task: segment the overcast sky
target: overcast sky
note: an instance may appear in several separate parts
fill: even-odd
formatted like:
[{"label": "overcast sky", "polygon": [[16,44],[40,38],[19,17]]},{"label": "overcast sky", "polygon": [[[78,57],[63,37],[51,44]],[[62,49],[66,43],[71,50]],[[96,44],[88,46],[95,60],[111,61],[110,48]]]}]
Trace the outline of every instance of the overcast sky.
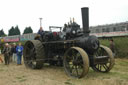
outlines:
[{"label": "overcast sky", "polygon": [[71,16],[72,18],[74,17],[76,22],[82,26],[81,11],[81,7],[89,7],[89,22],[90,26],[91,26],[114,23],[119,22],[123,22],[128,21],[128,0],[0,0],[0,29],[2,29],[2,27],[6,34],[8,34],[8,30],[13,26],[14,26],[18,25],[22,33],[26,26],[31,26],[34,32],[37,32],[40,26],[40,23],[39,18],[41,17],[43,18],[42,22],[44,30],[48,30],[49,28],[49,26],[63,26],[63,24],[68,22]]}]

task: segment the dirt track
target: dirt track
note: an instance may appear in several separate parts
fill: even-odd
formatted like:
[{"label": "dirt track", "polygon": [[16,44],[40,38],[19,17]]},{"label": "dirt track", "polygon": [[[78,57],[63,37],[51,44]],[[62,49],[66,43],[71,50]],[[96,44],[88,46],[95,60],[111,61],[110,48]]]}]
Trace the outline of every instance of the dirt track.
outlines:
[{"label": "dirt track", "polygon": [[[5,65],[0,63],[0,85],[128,85],[128,79],[127,75],[125,79],[124,79],[119,76],[115,74],[115,70],[113,70],[109,73],[106,74],[94,72],[91,68],[87,76],[81,79],[75,79],[68,77],[65,73],[63,68],[61,67],[51,67],[53,66],[45,67],[39,70],[33,70],[25,67],[24,64],[18,66],[14,63],[9,64],[11,65],[5,66]],[[124,73],[126,72],[122,72],[122,74]]]}]

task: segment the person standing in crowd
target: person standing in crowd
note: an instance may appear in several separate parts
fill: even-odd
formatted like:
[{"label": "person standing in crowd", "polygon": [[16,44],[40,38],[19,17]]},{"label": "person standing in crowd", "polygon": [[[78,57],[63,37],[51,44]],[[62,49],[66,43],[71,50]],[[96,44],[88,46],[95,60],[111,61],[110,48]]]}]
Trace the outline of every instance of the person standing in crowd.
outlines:
[{"label": "person standing in crowd", "polygon": [[13,62],[16,62],[17,61],[16,48],[16,43],[13,43],[12,50],[12,56],[13,54],[12,58]]},{"label": "person standing in crowd", "polygon": [[111,39],[110,42],[110,49],[112,50],[113,54],[114,57],[115,55],[115,45],[113,39]]},{"label": "person standing in crowd", "polygon": [[23,45],[22,47],[20,42],[19,44],[16,48],[17,58],[17,65],[21,65],[22,56],[23,52]]},{"label": "person standing in crowd", "polygon": [[10,50],[11,50],[8,43],[6,43],[4,48],[3,51],[4,57],[5,65],[9,65],[10,58],[8,57],[10,57],[9,53],[10,55]]}]

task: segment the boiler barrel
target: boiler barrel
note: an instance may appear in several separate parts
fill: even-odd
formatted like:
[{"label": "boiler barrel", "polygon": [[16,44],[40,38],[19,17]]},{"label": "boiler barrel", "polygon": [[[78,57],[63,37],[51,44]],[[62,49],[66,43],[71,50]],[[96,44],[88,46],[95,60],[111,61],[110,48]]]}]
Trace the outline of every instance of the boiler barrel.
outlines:
[{"label": "boiler barrel", "polygon": [[84,37],[80,37],[77,39],[77,43],[76,43],[78,47],[80,47],[87,51],[89,52],[87,53],[91,53],[91,54],[95,52],[96,50],[97,52],[97,48],[98,49],[100,44],[98,38],[95,36],[91,35],[91,36],[86,37],[82,36]]}]

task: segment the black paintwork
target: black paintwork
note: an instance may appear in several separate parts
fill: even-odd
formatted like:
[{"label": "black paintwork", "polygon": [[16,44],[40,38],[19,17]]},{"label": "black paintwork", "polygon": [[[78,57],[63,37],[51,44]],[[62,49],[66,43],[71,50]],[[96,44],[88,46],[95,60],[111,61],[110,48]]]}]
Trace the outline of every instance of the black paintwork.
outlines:
[{"label": "black paintwork", "polygon": [[[90,36],[89,33],[89,23],[88,8],[83,8],[81,9],[82,11],[82,17],[83,25],[83,29],[80,28],[80,24],[79,26],[75,21],[70,21],[70,23],[64,25],[64,27],[62,31],[58,32],[54,32],[50,31],[44,32],[43,36],[41,36],[42,39],[41,40],[44,47],[45,53],[45,62],[51,63],[52,65],[57,64],[61,65],[62,63],[63,57],[65,52],[71,47],[76,46],[74,47],[79,47],[85,50],[85,53],[86,51],[89,57],[91,63],[92,61],[93,63],[93,55],[95,51],[99,48],[99,41],[97,37],[95,36]],[[54,27],[57,28],[59,27]]]}]

